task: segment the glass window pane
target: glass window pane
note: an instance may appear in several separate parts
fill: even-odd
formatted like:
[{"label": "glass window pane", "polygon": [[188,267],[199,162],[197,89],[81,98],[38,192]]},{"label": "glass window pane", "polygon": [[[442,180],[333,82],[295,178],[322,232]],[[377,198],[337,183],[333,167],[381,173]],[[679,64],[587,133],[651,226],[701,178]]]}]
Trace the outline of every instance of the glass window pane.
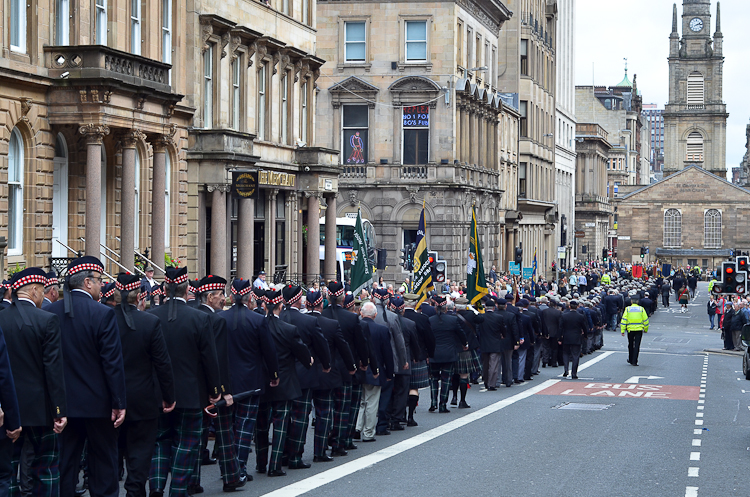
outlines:
[{"label": "glass window pane", "polygon": [[404,139],[403,160],[404,164],[412,165],[421,164],[426,164],[428,160],[428,151],[429,129],[408,129],[404,131]]},{"label": "glass window pane", "polygon": [[410,42],[406,44],[406,60],[427,60],[426,49],[426,42]]},{"label": "glass window pane", "polygon": [[343,125],[345,128],[354,127],[368,127],[368,105],[345,105],[343,108]]},{"label": "glass window pane", "polygon": [[347,61],[364,61],[366,54],[366,44],[361,42],[354,43],[347,43],[345,48],[346,52],[345,56]]},{"label": "glass window pane", "polygon": [[352,41],[365,42],[365,22],[346,22],[345,27],[346,35],[345,33],[346,42],[354,42]]},{"label": "glass window pane", "polygon": [[344,146],[344,156],[347,164],[365,164],[368,160],[368,129],[364,128],[362,129],[350,128],[344,130],[343,134]]},{"label": "glass window pane", "polygon": [[408,21],[406,24],[406,41],[422,41],[426,40],[426,21]]}]

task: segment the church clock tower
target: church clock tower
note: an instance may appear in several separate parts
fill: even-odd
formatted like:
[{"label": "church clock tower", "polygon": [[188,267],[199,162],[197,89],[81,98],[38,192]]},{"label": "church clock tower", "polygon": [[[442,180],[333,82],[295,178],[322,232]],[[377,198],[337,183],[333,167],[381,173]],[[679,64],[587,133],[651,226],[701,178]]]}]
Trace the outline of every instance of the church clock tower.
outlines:
[{"label": "church clock tower", "polygon": [[696,165],[724,178],[726,177],[726,127],[728,115],[722,98],[723,58],[722,48],[723,38],[720,27],[720,4],[716,8],[716,31],[711,38],[711,0],[683,0],[682,39],[678,32],[677,4],[674,5],[669,59],[669,100],[664,112],[665,135],[664,140],[664,177],[692,165]]}]

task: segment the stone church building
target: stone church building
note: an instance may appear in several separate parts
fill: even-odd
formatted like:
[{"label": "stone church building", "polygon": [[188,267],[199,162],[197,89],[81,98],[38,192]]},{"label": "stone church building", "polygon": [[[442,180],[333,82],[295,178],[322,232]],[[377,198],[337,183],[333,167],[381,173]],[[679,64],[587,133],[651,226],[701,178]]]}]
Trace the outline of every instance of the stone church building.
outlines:
[{"label": "stone church building", "polygon": [[619,204],[618,259],[626,261],[640,262],[640,247],[649,247],[647,262],[658,261],[676,266],[697,265],[705,269],[713,269],[729,257],[731,249],[750,250],[750,232],[747,228],[750,222],[750,191],[733,184],[721,177],[695,166],[690,166],[661,181],[637,190],[623,197]]}]

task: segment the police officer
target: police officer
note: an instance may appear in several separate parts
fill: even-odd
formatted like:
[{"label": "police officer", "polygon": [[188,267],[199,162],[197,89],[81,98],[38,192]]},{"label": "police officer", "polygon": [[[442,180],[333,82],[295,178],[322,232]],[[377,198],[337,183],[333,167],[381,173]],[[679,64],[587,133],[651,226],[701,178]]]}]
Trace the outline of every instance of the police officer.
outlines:
[{"label": "police officer", "polygon": [[128,405],[126,417],[119,434],[120,444],[126,460],[127,478],[124,486],[128,497],[145,497],[145,482],[149,475],[150,466],[157,435],[158,417],[161,412],[171,412],[175,406],[174,380],[171,362],[158,318],[152,314],[138,311],[135,305],[139,300],[141,285],[137,275],[126,273],[119,273],[116,283],[118,304],[115,310],[122,347]]},{"label": "police officer", "polygon": [[627,330],[628,336],[628,344],[629,356],[627,362],[634,366],[638,366],[638,358],[641,340],[644,332],[648,332],[649,322],[648,315],[643,307],[635,303],[628,302],[628,306],[623,313],[623,316],[620,323],[623,337]]},{"label": "police officer", "polygon": [[24,443],[28,439],[31,450],[28,467],[31,484],[31,496],[59,496],[60,484],[58,435],[65,428],[67,411],[59,319],[56,315],[41,311],[47,277],[44,271],[38,268],[28,268],[14,274],[11,280],[15,298],[13,304],[0,314],[0,328],[4,333],[16,391],[22,393],[18,397],[22,429],[20,437],[13,445],[11,495],[18,491],[16,477]]},{"label": "police officer", "polygon": [[66,497],[74,495],[84,443],[88,443],[89,487],[91,495],[114,497],[119,496],[117,452],[117,429],[126,417],[126,387],[120,338],[114,308],[98,304],[104,267],[97,257],[85,256],[74,260],[68,265],[65,298],[50,305],[47,309],[60,319],[66,391],[68,424],[60,437],[61,449],[61,496]]}]

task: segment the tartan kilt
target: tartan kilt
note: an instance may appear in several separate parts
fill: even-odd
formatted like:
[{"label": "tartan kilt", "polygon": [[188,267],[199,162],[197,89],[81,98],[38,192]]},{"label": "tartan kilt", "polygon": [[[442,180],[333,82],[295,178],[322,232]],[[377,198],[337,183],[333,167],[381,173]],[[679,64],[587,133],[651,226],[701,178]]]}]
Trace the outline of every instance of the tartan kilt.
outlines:
[{"label": "tartan kilt", "polygon": [[454,373],[461,374],[472,374],[470,373],[481,371],[481,362],[479,354],[476,349],[475,350],[461,351],[459,354],[459,358],[456,364],[456,368]]},{"label": "tartan kilt", "polygon": [[422,360],[415,364],[413,361],[410,365],[410,389],[420,389],[429,386],[429,373],[426,361]]}]

